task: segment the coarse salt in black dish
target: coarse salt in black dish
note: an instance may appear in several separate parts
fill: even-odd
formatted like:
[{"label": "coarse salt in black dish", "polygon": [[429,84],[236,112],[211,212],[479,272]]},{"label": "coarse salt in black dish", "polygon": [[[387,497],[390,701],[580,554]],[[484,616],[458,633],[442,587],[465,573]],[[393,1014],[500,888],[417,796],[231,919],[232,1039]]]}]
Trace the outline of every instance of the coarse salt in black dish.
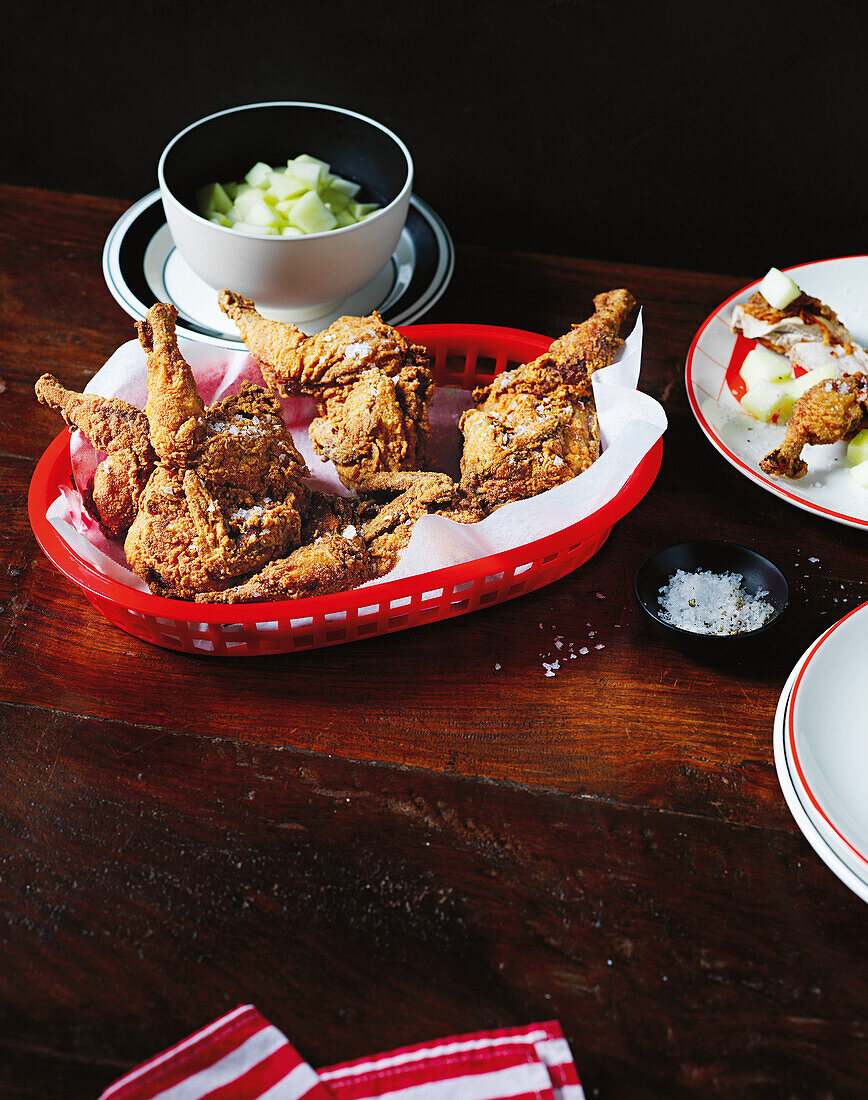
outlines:
[{"label": "coarse salt in black dish", "polygon": [[[755,641],[776,626],[788,604],[789,590],[785,576],[771,561],[754,551],[736,544],[711,540],[700,540],[670,546],[655,553],[640,567],[635,580],[635,594],[641,610],[656,632],[686,652],[713,657],[737,656],[751,647]],[[742,589],[747,604],[758,599],[772,606],[771,613],[757,627],[722,633],[701,632],[686,629],[668,620],[660,595],[680,570],[685,574],[739,575],[743,580]],[[714,609],[721,617],[721,630],[731,629],[739,615],[724,618],[722,606]],[[740,618],[750,621],[752,608],[745,607]]]}]

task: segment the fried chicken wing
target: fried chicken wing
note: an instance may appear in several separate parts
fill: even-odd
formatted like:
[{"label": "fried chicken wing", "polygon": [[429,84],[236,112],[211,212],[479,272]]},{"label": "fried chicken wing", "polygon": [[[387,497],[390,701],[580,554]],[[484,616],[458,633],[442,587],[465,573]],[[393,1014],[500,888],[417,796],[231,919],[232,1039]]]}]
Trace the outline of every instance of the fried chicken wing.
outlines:
[{"label": "fried chicken wing", "polygon": [[147,356],[148,396],[145,413],[148,419],[151,444],[161,460],[176,465],[184,465],[198,449],[203,435],[204,407],[189,366],[183,358],[178,347],[175,329],[177,310],[172,304],[158,303],[149,309],[145,321],[136,323],[140,343]]},{"label": "fried chicken wing", "polygon": [[435,389],[424,349],[409,342],[375,313],[366,318],[342,317],[323,332],[308,338],[293,325],[264,319],[248,299],[224,289],[219,296],[220,307],[236,323],[269,385],[280,392],[291,390],[315,398],[319,414],[310,424],[310,435],[316,454],[334,463],[342,483],[351,489],[364,489],[372,477],[381,472],[417,470],[424,464],[430,432],[428,405]]},{"label": "fried chicken wing", "polygon": [[313,542],[302,546],[286,557],[270,562],[257,574],[240,585],[220,591],[200,592],[195,596],[196,602],[234,603],[319,596],[352,588],[370,578],[367,547],[353,526],[341,533],[324,534]]},{"label": "fried chicken wing", "polygon": [[[407,487],[401,494],[380,508],[362,525],[362,535],[368,547],[372,577],[381,577],[393,569],[410,540],[415,523],[423,514],[448,514],[456,500],[457,487],[448,475],[431,472],[405,476]],[[394,489],[401,475],[395,475],[394,479],[379,483],[380,487]],[[360,509],[360,517],[364,518],[364,509]]]},{"label": "fried chicken wing", "polygon": [[122,536],[131,524],[138,508],[140,498],[158,459],[150,443],[148,420],[142,411],[119,399],[109,399],[90,394],[81,394],[65,389],[53,375],[45,374],[36,383],[35,390],[38,400],[60,413],[67,424],[79,428],[94,447],[106,452],[106,457],[97,467],[91,487],[83,487],[104,530],[112,537]]},{"label": "fried chicken wing", "polygon": [[862,373],[854,373],[818,383],[796,401],[782,444],[764,457],[760,464],[762,470],[771,475],[793,479],[801,479],[807,471],[807,463],[800,457],[804,445],[830,444],[837,442],[868,425],[868,376]]},{"label": "fried chicken wing", "polygon": [[469,497],[476,497],[486,513],[509,502],[530,497],[573,478],[596,460],[600,453],[599,430],[590,380],[594,371],[610,364],[623,342],[618,333],[636,304],[628,290],[619,289],[595,296],[595,314],[554,342],[538,359],[500,375],[490,385],[473,391],[476,407],[464,413],[459,424],[464,436],[461,489]]}]

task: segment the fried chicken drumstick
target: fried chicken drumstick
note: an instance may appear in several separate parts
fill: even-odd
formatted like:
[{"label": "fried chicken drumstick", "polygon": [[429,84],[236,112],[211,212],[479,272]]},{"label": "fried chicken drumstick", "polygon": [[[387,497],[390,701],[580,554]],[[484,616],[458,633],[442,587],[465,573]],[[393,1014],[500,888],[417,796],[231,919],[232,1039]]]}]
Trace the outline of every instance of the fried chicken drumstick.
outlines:
[{"label": "fried chicken drumstick", "polygon": [[138,328],[140,342],[148,357],[148,402],[146,408],[152,441],[162,461],[149,481],[124,545],[129,566],[156,592],[190,599],[202,590],[226,587],[234,578],[259,569],[298,545],[308,492],[299,479],[309,474],[283,421],[280,399],[247,382],[240,391],[205,410],[190,369],[179,351],[175,331],[176,309],[169,304],[154,305]]},{"label": "fried chicken drumstick", "polygon": [[818,383],[796,401],[782,444],[764,457],[760,464],[761,469],[768,474],[795,480],[805,476],[808,464],[800,457],[804,445],[833,444],[868,426],[868,376],[862,373],[854,373]]},{"label": "fried chicken drumstick", "polygon": [[287,389],[316,399],[319,415],[310,423],[310,436],[316,453],[334,463],[342,483],[350,489],[364,489],[375,475],[423,468],[430,432],[427,407],[434,390],[425,350],[405,339],[375,313],[365,318],[343,317],[319,334],[307,338],[295,325],[264,319],[247,298],[224,289],[218,299],[221,309],[236,323],[250,352],[259,363],[267,385],[281,393]]},{"label": "fried chicken drumstick", "polygon": [[106,458],[97,466],[92,487],[85,493],[105,532],[112,537],[123,536],[135,517],[140,499],[158,459],[150,441],[148,420],[142,411],[119,399],[109,399],[90,394],[81,394],[66,389],[51,374],[44,374],[37,381],[35,390],[38,400],[60,413],[66,423],[81,430],[93,446],[106,452]]},{"label": "fried chicken drumstick", "polygon": [[591,465],[600,454],[599,432],[590,379],[594,371],[609,365],[624,342],[618,334],[637,304],[628,290],[620,289],[596,295],[594,315],[551,344],[545,353],[529,363],[499,375],[491,385],[474,390],[475,408],[464,413],[459,424],[464,436],[460,488],[468,498],[476,498],[486,513],[507,503],[533,496],[571,479]]},{"label": "fried chicken drumstick", "polygon": [[189,366],[180,354],[175,333],[177,309],[169,304],[158,304],[150,309],[145,320],[136,324],[140,344],[147,355],[147,386],[148,396],[145,411],[148,420],[151,443],[162,462],[184,466],[198,449],[203,438],[205,409]]}]

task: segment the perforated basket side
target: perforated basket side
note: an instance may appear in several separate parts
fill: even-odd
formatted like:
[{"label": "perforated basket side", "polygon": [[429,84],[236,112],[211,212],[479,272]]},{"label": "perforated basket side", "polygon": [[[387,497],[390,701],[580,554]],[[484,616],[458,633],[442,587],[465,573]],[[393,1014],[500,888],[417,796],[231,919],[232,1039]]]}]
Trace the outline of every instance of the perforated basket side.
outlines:
[{"label": "perforated basket side", "polygon": [[456,617],[518,597],[557,580],[587,561],[604,543],[610,532],[609,528],[591,537],[536,559],[517,564],[493,574],[480,574],[468,580],[427,589],[418,588],[407,594],[389,598],[377,598],[377,588],[370,589],[369,603],[327,613],[311,609],[311,614],[285,614],[286,601],[253,605],[261,616],[250,621],[213,623],[146,614],[88,593],[89,601],[115,626],[143,640],[178,651],[221,656],[245,656],[275,654],[341,644]]}]

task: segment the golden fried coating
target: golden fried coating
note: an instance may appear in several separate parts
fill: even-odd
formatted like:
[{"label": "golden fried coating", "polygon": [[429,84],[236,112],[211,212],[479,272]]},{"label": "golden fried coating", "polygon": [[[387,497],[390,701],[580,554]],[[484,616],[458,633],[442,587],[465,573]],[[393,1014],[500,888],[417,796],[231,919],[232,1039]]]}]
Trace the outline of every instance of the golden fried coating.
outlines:
[{"label": "golden fried coating", "polygon": [[422,473],[397,475],[388,487],[395,488],[395,483],[401,476],[408,479],[408,486],[399,496],[380,508],[362,527],[362,535],[367,545],[370,558],[372,577],[381,577],[393,569],[410,540],[415,522],[423,515],[434,513],[442,514],[451,507],[456,497],[456,487],[451,478],[443,473]]},{"label": "golden fried coating", "polygon": [[285,396],[284,382],[292,373],[295,366],[296,356],[308,339],[304,333],[294,325],[271,320],[260,315],[251,300],[235,292],[222,289],[218,295],[218,306],[237,326],[246,345],[259,364],[262,373],[268,387]]},{"label": "golden fried coating", "polygon": [[280,400],[248,382],[236,393],[205,410],[191,371],[178,349],[175,331],[176,309],[163,303],[149,309],[147,321],[138,325],[140,341],[148,356],[148,400],[146,408],[151,439],[162,460],[147,485],[124,545],[129,566],[159,594],[191,599],[197,591],[222,587],[297,547],[308,493],[299,480],[309,474],[284,422]]},{"label": "golden fried coating", "polygon": [[163,464],[149,483],[124,547],[130,567],[158,593],[189,598],[204,589],[212,590],[291,551],[300,541],[301,518],[309,493],[299,480],[309,474],[283,421],[280,400],[247,381],[238,393],[212,405],[202,419],[202,438],[198,449],[191,453],[186,467]]},{"label": "golden fried coating", "polygon": [[151,307],[144,321],[136,323],[140,343],[147,355],[148,397],[145,412],[149,423],[151,444],[161,460],[179,466],[185,465],[201,443],[205,410],[190,368],[179,351],[175,330],[177,310],[172,304],[160,303]]},{"label": "golden fried coating", "polygon": [[528,498],[573,478],[588,467],[600,456],[599,430],[590,382],[592,372],[610,364],[623,342],[618,332],[636,305],[629,292],[621,289],[595,296],[595,314],[555,342],[535,360],[498,376],[491,385],[473,391],[477,407],[464,413],[459,424],[464,436],[461,489],[468,498],[476,498],[485,513],[515,500]]},{"label": "golden fried coating", "polygon": [[384,471],[418,470],[424,463],[430,434],[428,406],[434,390],[425,349],[410,343],[375,313],[366,318],[342,317],[324,331],[307,339],[294,325],[267,320],[257,313],[252,302],[235,292],[220,291],[219,305],[238,326],[268,385],[282,393],[289,389],[316,399],[319,413],[310,426],[310,435],[316,453],[333,462],[344,486],[363,490],[374,475]]},{"label": "golden fried coating", "polygon": [[155,594],[191,599],[197,592],[222,586],[280,556],[298,544],[301,530],[301,512],[307,500],[304,488],[295,484],[280,500],[265,500],[245,506],[230,494],[213,495],[193,469],[183,471],[160,465],[149,481],[137,515],[126,537],[124,548],[130,568],[147,582]]},{"label": "golden fried coating", "polygon": [[744,305],[745,312],[754,318],[772,324],[788,318],[802,318],[811,323],[820,317],[833,322],[837,321],[837,315],[834,311],[819,300],[802,292],[791,302],[782,309],[771,306],[760,292],[756,291]]},{"label": "golden fried coating", "polygon": [[861,373],[843,374],[840,378],[819,382],[796,401],[782,444],[764,457],[760,464],[762,470],[771,475],[793,479],[802,478],[807,471],[807,464],[801,457],[802,448],[806,445],[829,444],[837,442],[868,425],[868,376]]},{"label": "golden fried coating", "polygon": [[310,422],[309,431],[315,452],[335,465],[342,482],[349,488],[364,488],[379,471],[396,471],[416,468],[420,456],[426,449],[429,430],[426,408],[433,385],[428,372],[413,366],[402,369],[394,379],[373,368],[363,371],[353,385],[337,391],[325,405],[323,414]]},{"label": "golden fried coating", "polygon": [[238,586],[224,590],[198,593],[195,598],[197,602],[234,603],[319,596],[355,587],[370,577],[367,547],[355,528],[350,526],[342,533],[331,533],[322,535],[312,543],[302,546],[287,557],[272,561],[253,577]]},{"label": "golden fried coating", "polygon": [[392,327],[384,323],[376,312],[369,317],[341,317],[328,328],[309,338],[291,323],[273,321],[261,316],[252,301],[232,291],[222,290],[218,296],[218,304],[238,327],[249,350],[257,360],[270,387],[279,391],[285,386],[314,397],[327,396],[330,390],[344,388],[356,380],[362,371],[374,368],[387,375],[396,375],[407,360],[417,354],[422,366],[428,362],[424,349],[409,343]]},{"label": "golden fried coating", "polygon": [[80,394],[66,389],[52,375],[44,374],[36,383],[35,390],[38,400],[61,414],[66,423],[80,429],[94,447],[106,451],[106,458],[97,466],[92,487],[82,487],[83,494],[90,496],[90,502],[105,532],[112,537],[123,535],[132,523],[142,494],[158,458],[150,444],[148,420],[142,411],[119,399],[109,399],[89,394]]},{"label": "golden fried coating", "polygon": [[624,342],[619,333],[636,307],[636,301],[628,290],[621,288],[598,294],[593,298],[595,311],[586,321],[573,325],[571,331],[553,342],[547,352],[533,362],[541,367],[546,363],[556,370],[563,383],[578,387],[589,382],[592,373],[611,364]]},{"label": "golden fried coating", "polygon": [[250,382],[245,382],[238,393],[215,403],[208,408],[204,420],[204,429],[200,447],[191,460],[198,475],[215,490],[221,488],[256,499],[268,496],[275,498],[282,496],[300,477],[308,476],[308,472],[285,424],[280,399]]}]

